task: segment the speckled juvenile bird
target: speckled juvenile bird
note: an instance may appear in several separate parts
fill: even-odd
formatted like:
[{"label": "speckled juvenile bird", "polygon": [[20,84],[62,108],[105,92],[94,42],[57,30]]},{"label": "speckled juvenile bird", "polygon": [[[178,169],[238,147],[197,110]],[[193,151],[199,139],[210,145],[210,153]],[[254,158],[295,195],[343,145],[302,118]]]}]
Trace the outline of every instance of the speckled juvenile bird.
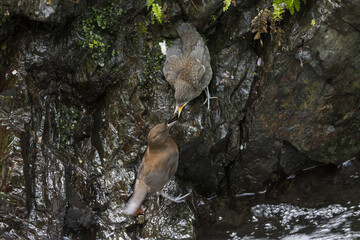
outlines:
[{"label": "speckled juvenile bird", "polygon": [[210,97],[208,85],[212,77],[212,70],[210,64],[210,56],[209,51],[202,38],[193,25],[189,23],[182,23],[177,29],[180,38],[176,39],[168,49],[166,55],[166,60],[163,68],[163,72],[166,79],[175,91],[175,95],[176,107],[175,112],[180,116],[183,107],[190,101],[200,95],[204,89],[206,92],[208,108],[210,108]]},{"label": "speckled juvenile bird", "polygon": [[164,186],[173,177],[177,170],[179,158],[179,153],[177,145],[169,135],[170,128],[175,122],[168,124],[159,124],[151,129],[148,135],[148,146],[140,166],[135,185],[134,193],[127,204],[124,212],[130,215],[134,215],[141,205],[145,198],[159,191],[161,195],[175,202],[183,202],[185,197],[189,195],[189,193],[181,197],[174,198],[167,195],[161,191]]}]

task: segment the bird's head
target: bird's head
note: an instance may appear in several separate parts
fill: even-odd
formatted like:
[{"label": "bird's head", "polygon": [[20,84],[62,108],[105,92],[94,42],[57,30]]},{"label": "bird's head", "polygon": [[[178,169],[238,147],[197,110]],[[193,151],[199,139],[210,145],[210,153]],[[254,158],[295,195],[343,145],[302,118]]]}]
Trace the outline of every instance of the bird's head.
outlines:
[{"label": "bird's head", "polygon": [[162,124],[158,124],[150,130],[149,134],[148,135],[148,142],[150,147],[157,147],[162,145],[166,143],[167,138],[169,135],[170,128],[177,122],[175,120],[174,122]]},{"label": "bird's head", "polygon": [[177,115],[179,118],[182,110],[188,102],[180,102],[176,101],[175,111],[174,114],[178,114]]},{"label": "bird's head", "polygon": [[174,97],[176,102],[175,105],[175,110],[174,114],[178,113],[177,114],[179,118],[181,113],[181,112],[188,102],[197,96],[192,87],[187,83],[183,81],[179,81],[174,83],[175,92]]}]

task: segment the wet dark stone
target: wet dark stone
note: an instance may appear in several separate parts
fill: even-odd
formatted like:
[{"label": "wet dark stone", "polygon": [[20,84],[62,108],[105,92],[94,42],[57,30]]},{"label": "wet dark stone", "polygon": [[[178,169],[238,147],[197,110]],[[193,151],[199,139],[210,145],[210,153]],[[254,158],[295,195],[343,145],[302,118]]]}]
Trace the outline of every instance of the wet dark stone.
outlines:
[{"label": "wet dark stone", "polygon": [[360,166],[360,162],[357,158],[346,162],[342,166],[338,166],[330,164],[319,166],[297,174],[295,178],[292,178],[285,181],[280,181],[272,187],[268,193],[269,198],[275,198],[283,202],[309,207],[317,207],[333,203],[358,202],[360,196],[358,191],[353,191],[353,189],[360,185],[360,179],[356,177],[359,173]]},{"label": "wet dark stone", "polygon": [[177,176],[187,182],[192,183],[193,187],[201,194],[207,196],[211,195],[219,191],[219,187],[220,182],[225,178],[224,170],[217,166],[212,164],[212,155],[208,151],[206,144],[202,143],[201,138],[197,138],[192,141],[185,144],[181,147],[180,154],[180,160],[179,167],[177,172]]},{"label": "wet dark stone", "polygon": [[34,150],[31,146],[31,141],[30,143],[31,137],[29,127],[30,126],[26,126],[28,131],[23,133],[21,137],[22,155],[24,163],[23,171],[25,180],[26,200],[26,205],[27,211],[31,211],[34,207],[35,194],[34,190],[35,186],[34,187],[35,177],[35,166],[34,168],[35,160],[35,154],[33,150]]},{"label": "wet dark stone", "polygon": [[5,12],[8,14],[15,15],[21,14],[32,20],[51,23],[64,23],[70,18],[78,15],[90,4],[86,1],[73,1],[69,0],[59,1],[44,1],[46,2],[26,0],[24,1],[6,1],[2,2],[2,13]]},{"label": "wet dark stone", "polygon": [[281,151],[280,164],[281,170],[285,172],[284,173],[288,175],[295,174],[304,169],[316,166],[321,164],[312,160],[304,154],[300,153],[297,149],[290,144],[286,142],[284,142]]},{"label": "wet dark stone", "polygon": [[255,141],[250,140],[244,147],[244,149],[241,154],[241,158],[234,162],[229,171],[229,183],[232,194],[238,194],[245,191],[256,192],[265,190],[273,173],[277,171],[278,167],[282,144],[282,142],[269,138],[262,138]]},{"label": "wet dark stone", "polygon": [[69,208],[66,212],[65,221],[64,223],[66,228],[75,231],[87,230],[96,225],[96,217],[93,212],[90,211],[92,210],[83,210],[75,208],[71,207],[73,208]]},{"label": "wet dark stone", "polygon": [[[359,32],[350,24],[340,21],[337,11],[341,11],[340,5],[323,5],[318,3],[313,6],[315,15],[309,11],[300,19],[298,25],[290,20],[287,27],[292,30],[286,39],[293,45],[288,45],[288,49],[277,54],[270,52],[264,56],[264,74],[268,76],[266,82],[264,99],[254,113],[258,121],[256,125],[252,125],[253,129],[264,129],[270,136],[287,141],[302,153],[306,154],[312,160],[327,163],[340,163],[356,156],[359,146],[355,143],[359,133],[358,129],[359,123],[354,110],[358,100],[357,87],[358,81],[353,72],[353,65],[358,63],[357,58],[353,58],[355,53],[359,51]],[[325,24],[320,23],[315,27],[309,27],[304,24],[314,18],[321,20],[323,16],[329,21]],[[352,36],[349,41],[344,39],[345,36]],[[331,85],[325,80],[332,78]],[[325,9],[329,14],[320,13]]]}]

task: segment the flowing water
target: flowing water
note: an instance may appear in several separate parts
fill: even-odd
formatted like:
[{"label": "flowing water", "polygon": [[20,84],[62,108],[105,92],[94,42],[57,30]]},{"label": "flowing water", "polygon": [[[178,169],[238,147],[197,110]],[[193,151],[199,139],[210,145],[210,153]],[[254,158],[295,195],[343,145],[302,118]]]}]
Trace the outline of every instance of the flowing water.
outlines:
[{"label": "flowing water", "polygon": [[341,166],[332,166],[326,165],[305,171],[295,176],[291,176],[277,183],[266,192],[261,194],[243,194],[237,198],[227,201],[227,205],[233,207],[232,214],[244,213],[237,222],[229,223],[222,215],[230,215],[225,211],[221,211],[216,215],[217,221],[211,223],[203,221],[200,228],[200,239],[282,239],[286,240],[295,239],[360,239],[360,162],[354,159],[346,162]]}]

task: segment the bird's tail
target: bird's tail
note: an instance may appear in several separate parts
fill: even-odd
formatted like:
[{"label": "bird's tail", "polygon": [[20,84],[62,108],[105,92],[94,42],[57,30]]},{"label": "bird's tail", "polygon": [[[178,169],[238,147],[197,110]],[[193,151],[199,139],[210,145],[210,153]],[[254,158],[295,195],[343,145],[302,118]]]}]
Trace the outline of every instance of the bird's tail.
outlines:
[{"label": "bird's tail", "polygon": [[139,183],[136,183],[134,192],[132,196],[126,205],[124,212],[125,214],[130,215],[135,215],[135,214],[141,205],[147,194],[147,188],[145,187],[139,186]]},{"label": "bird's tail", "polygon": [[177,30],[179,34],[179,35],[186,34],[187,31],[195,31],[197,32],[195,28],[192,23],[183,23],[179,25],[177,29]]},{"label": "bird's tail", "polygon": [[179,35],[182,40],[182,42],[195,42],[200,38],[201,38],[200,34],[197,31],[193,24],[189,23],[182,23],[177,29]]}]

